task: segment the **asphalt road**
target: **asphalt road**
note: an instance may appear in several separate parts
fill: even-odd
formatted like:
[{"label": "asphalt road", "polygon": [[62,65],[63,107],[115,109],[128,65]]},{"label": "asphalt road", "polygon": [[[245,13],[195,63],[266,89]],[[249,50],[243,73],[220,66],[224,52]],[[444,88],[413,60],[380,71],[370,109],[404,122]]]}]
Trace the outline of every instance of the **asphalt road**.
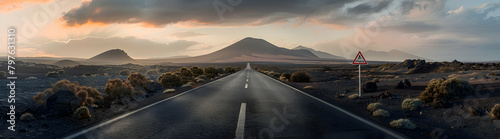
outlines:
[{"label": "asphalt road", "polygon": [[262,74],[252,69],[248,68],[241,71],[177,96],[148,106],[67,136],[66,138],[111,138],[115,139],[136,138],[215,138],[219,139],[246,138],[372,138],[405,138],[400,134],[373,123],[332,105],[302,93]]}]

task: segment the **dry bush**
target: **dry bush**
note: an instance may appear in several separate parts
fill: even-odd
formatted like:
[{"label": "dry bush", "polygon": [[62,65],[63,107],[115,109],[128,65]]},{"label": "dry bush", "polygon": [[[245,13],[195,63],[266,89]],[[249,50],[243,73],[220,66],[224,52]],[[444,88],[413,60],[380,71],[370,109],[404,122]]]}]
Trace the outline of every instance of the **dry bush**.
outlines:
[{"label": "dry bush", "polygon": [[151,70],[147,70],[145,74],[148,75],[155,75],[159,74],[159,71],[155,69],[149,69]]},{"label": "dry bush", "polygon": [[378,109],[374,111],[372,115],[375,117],[382,117],[387,118],[385,117],[390,117],[390,116],[389,112],[383,109]]},{"label": "dry bush", "polygon": [[457,78],[453,78],[449,79],[439,78],[441,79],[432,79],[429,84],[419,97],[424,103],[428,103],[433,102],[434,106],[435,107],[439,108],[441,107],[445,107],[449,100],[455,100],[460,98],[458,97],[464,96],[473,92],[474,88],[471,86],[469,82],[465,81],[463,81]]},{"label": "dry bush", "polygon": [[62,69],[61,69],[57,71],[59,74],[61,76],[65,74],[65,71]]},{"label": "dry bush", "polygon": [[159,84],[166,88],[173,87],[178,87],[182,85],[181,78],[177,75],[173,74],[169,72],[167,73],[165,73],[160,76],[159,76],[157,80]]},{"label": "dry bush", "polygon": [[4,71],[0,71],[0,79],[5,79],[7,77],[7,73]]},{"label": "dry bush", "polygon": [[105,90],[108,99],[113,100],[117,98],[130,97],[132,97],[136,95],[143,95],[144,93],[145,92],[141,91],[134,90],[134,88],[131,84],[130,82],[126,81],[124,82],[120,79],[115,79],[111,80],[109,79],[107,84],[106,85]]},{"label": "dry bush", "polygon": [[416,125],[414,123],[407,119],[399,119],[397,120],[393,120],[395,121],[390,122],[390,126],[395,128],[399,128],[404,129],[412,130],[416,128]]},{"label": "dry bush", "polygon": [[372,111],[372,112],[383,107],[384,106],[380,103],[371,103],[367,106],[367,110]]},{"label": "dry bush", "polygon": [[306,86],[302,89],[307,90],[314,90],[315,88],[311,86]]},{"label": "dry bush", "polygon": [[119,75],[129,75],[130,73],[131,72],[127,69],[123,70],[122,69],[119,73]]},{"label": "dry bush", "polygon": [[492,108],[490,113],[493,120],[495,120],[500,119],[500,104],[495,104],[493,108]]},{"label": "dry bush", "polygon": [[377,78],[375,78],[371,81],[374,83],[379,83],[381,81]]},{"label": "dry bush", "polygon": [[162,93],[164,94],[168,93],[172,93],[176,91],[175,89],[167,89]]},{"label": "dry bush", "polygon": [[197,66],[193,66],[195,67],[191,67],[190,69],[193,74],[193,76],[197,77],[201,75],[203,75],[204,71],[200,68]]},{"label": "dry bush", "polygon": [[83,106],[81,107],[79,107],[74,113],[73,117],[76,119],[84,119],[89,118],[91,117],[90,112],[90,111],[87,107]]},{"label": "dry bush", "polygon": [[142,88],[146,86],[148,84],[153,82],[153,81],[140,73],[134,73],[130,74],[127,78],[127,82],[128,80],[132,86],[135,87],[140,87],[138,88],[142,87]]},{"label": "dry bush", "polygon": [[236,69],[230,66],[227,67],[223,70],[227,73],[235,73],[236,71]]},{"label": "dry bush", "polygon": [[204,68],[204,75],[205,75],[209,78],[213,78],[217,76],[218,76],[219,72],[217,67],[213,66],[208,66]]},{"label": "dry bush", "polygon": [[308,82],[310,81],[310,77],[306,74],[307,73],[303,71],[299,71],[294,73],[293,73],[290,78],[290,81],[295,82]]},{"label": "dry bush", "polygon": [[[34,101],[40,104],[45,104],[46,100],[52,95],[59,91],[60,90],[69,90],[76,94],[79,99],[84,100],[92,99],[91,103],[88,102],[90,101],[83,101],[88,103],[83,103],[82,106],[86,104],[93,105],[94,105],[93,101],[99,101],[103,100],[102,94],[94,88],[86,86],[79,86],[78,82],[71,82],[66,79],[64,79],[59,81],[54,84],[52,84],[52,88],[48,88],[44,91],[39,93],[33,97]],[[84,99],[82,93],[79,97],[78,93],[83,92],[83,91],[87,93],[85,93],[86,95]]]},{"label": "dry bush", "polygon": [[347,97],[350,99],[355,99],[359,98],[359,95],[357,94],[353,94]]},{"label": "dry bush", "polygon": [[21,121],[30,121],[35,120],[35,117],[33,116],[34,115],[28,112],[27,112],[23,114],[22,114],[20,118]]},{"label": "dry bush", "polygon": [[51,71],[47,73],[46,76],[47,77],[56,78],[60,77],[59,73],[56,71]]},{"label": "dry bush", "polygon": [[281,80],[286,81],[284,80],[289,80],[291,76],[291,75],[292,74],[288,73],[285,72],[281,74],[280,79]]},{"label": "dry bush", "polygon": [[415,110],[421,107],[422,107],[422,101],[419,99],[412,99],[409,98],[405,99],[402,103],[402,109],[413,110]]}]

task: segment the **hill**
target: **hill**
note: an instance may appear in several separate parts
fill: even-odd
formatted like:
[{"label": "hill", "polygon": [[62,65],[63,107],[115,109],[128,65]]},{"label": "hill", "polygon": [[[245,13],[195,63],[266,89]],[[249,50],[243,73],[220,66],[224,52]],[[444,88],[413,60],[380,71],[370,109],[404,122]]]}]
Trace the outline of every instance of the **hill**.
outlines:
[{"label": "hill", "polygon": [[61,60],[54,63],[54,65],[61,67],[73,67],[78,65],[82,65],[82,63],[76,61],[70,60],[64,59],[66,60]]},{"label": "hill", "polygon": [[136,61],[129,56],[128,55],[127,53],[120,49],[112,49],[97,55],[89,59],[88,62],[92,63],[93,64],[121,64],[132,63],[136,63]]},{"label": "hill", "polygon": [[292,63],[297,61],[308,61],[321,60],[320,58],[308,50],[292,50],[280,47],[270,43],[262,39],[252,38],[248,37],[239,41],[220,50],[205,55],[187,58],[167,59],[163,62],[184,63],[218,63],[241,62],[288,62]]},{"label": "hill", "polygon": [[292,49],[293,50],[307,50],[311,52],[316,55],[316,56],[320,58],[333,59],[345,59],[345,58],[338,56],[336,56],[326,52],[314,50],[314,49],[302,46],[298,46]]},{"label": "hill", "polygon": [[373,59],[381,61],[403,61],[407,59],[424,59],[427,61],[434,61],[434,60],[426,58],[425,58],[411,54],[402,51],[396,50],[390,50],[389,52],[381,51],[367,50],[369,51],[363,52],[363,56],[369,61],[371,61],[367,59]]}]

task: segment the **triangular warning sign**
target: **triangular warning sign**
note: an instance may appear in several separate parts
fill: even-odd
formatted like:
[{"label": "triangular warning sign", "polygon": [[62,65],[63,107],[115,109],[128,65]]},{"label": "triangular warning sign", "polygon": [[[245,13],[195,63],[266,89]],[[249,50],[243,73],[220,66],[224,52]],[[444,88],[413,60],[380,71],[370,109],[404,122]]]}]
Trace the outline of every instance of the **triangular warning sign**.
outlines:
[{"label": "triangular warning sign", "polygon": [[353,64],[361,65],[362,64],[367,64],[367,62],[361,52],[359,50],[359,52],[356,57],[352,63]]}]

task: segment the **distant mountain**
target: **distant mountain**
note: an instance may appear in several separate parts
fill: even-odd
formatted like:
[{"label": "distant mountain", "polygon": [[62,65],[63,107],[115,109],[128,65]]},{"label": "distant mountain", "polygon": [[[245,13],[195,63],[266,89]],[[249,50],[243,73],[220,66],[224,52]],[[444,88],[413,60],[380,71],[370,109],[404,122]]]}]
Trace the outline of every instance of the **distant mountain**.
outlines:
[{"label": "distant mountain", "polygon": [[88,61],[94,64],[121,64],[132,63],[136,63],[136,61],[129,56],[128,55],[127,53],[120,49],[112,49],[95,56],[89,59]]},{"label": "distant mountain", "polygon": [[403,61],[407,59],[424,59],[427,61],[435,61],[430,59],[429,59],[414,55],[402,51],[396,50],[391,50],[389,51],[390,52],[369,50],[365,52],[362,52],[364,57],[368,60],[367,61],[375,60],[380,61]]},{"label": "distant mountain", "polygon": [[239,62],[292,62],[295,60],[319,60],[318,56],[307,50],[292,50],[280,47],[270,43],[262,39],[252,38],[248,37],[241,40],[235,43],[215,52],[205,55],[187,58],[183,58],[171,59],[165,60],[165,62],[182,63],[216,63]]},{"label": "distant mountain", "polygon": [[314,50],[314,49],[302,46],[298,46],[292,49],[293,50],[307,50],[311,52],[316,55],[316,56],[320,58],[335,59],[345,59],[345,58],[338,56],[333,55],[326,52]]},{"label": "distant mountain", "polygon": [[82,65],[82,63],[75,61],[71,60],[67,60],[68,59],[64,60],[61,60],[54,63],[54,65],[61,67],[73,67],[78,65]]}]

